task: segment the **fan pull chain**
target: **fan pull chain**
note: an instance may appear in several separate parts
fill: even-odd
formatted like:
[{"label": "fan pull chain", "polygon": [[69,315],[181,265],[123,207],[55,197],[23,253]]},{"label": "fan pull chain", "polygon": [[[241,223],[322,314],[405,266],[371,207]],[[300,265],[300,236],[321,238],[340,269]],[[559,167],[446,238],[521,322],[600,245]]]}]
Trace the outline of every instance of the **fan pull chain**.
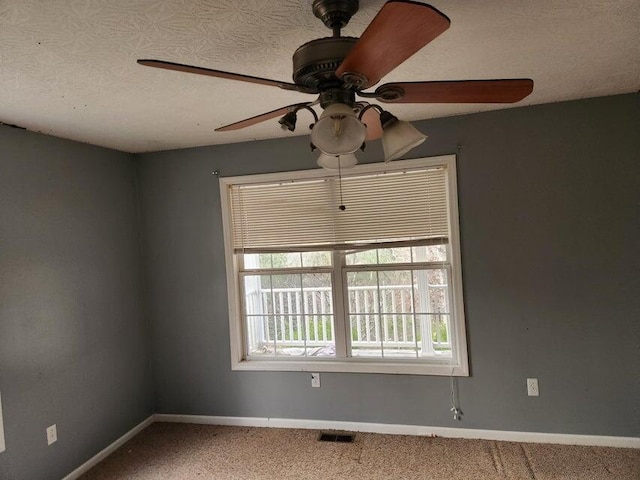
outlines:
[{"label": "fan pull chain", "polygon": [[338,165],[339,179],[339,183],[340,201],[339,210],[344,211],[346,210],[346,206],[344,205],[343,198],[342,186],[341,165],[341,160],[339,156],[338,157]]}]

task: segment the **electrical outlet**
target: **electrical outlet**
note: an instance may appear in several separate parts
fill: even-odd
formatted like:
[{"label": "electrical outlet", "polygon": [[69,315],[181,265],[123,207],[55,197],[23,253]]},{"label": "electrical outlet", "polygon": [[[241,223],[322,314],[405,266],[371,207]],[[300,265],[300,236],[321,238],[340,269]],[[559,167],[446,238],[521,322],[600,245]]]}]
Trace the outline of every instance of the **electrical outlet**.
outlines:
[{"label": "electrical outlet", "polygon": [[311,373],[311,386],[315,388],[320,388],[321,384],[320,383],[320,374],[318,373]]},{"label": "electrical outlet", "polygon": [[539,390],[538,379],[536,378],[527,378],[527,386],[528,396],[539,396]]},{"label": "electrical outlet", "polygon": [[56,442],[57,440],[57,429],[55,424],[50,426],[46,429],[47,441],[48,445],[50,445]]}]

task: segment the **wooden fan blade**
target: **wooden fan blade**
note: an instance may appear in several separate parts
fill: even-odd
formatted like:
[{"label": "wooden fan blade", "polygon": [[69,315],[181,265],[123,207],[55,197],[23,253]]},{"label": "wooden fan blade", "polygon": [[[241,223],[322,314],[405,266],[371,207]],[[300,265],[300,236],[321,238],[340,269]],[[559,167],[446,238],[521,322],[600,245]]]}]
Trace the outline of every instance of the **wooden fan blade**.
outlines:
[{"label": "wooden fan blade", "polygon": [[336,75],[348,83],[353,83],[361,90],[377,83],[387,74],[449,28],[450,21],[446,16],[431,6],[411,1],[396,0],[387,2],[369,25],[353,48],[336,71]]},{"label": "wooden fan blade", "polygon": [[[380,86],[375,92],[379,100],[386,103],[513,103],[521,100],[532,92],[534,82],[530,79],[503,79],[497,80],[444,81],[391,83]],[[399,98],[389,98],[389,94],[400,94]]]},{"label": "wooden fan blade", "polygon": [[371,109],[366,110],[361,120],[365,124],[367,128],[366,133],[366,141],[375,140],[382,137],[383,131],[380,119],[380,115],[378,111],[373,108],[369,108]]},{"label": "wooden fan blade", "polygon": [[290,105],[246,119],[214,129],[219,132],[231,131],[245,128],[287,113],[298,107],[308,106],[310,103],[303,103]]},{"label": "wooden fan blade", "polygon": [[195,74],[203,75],[232,80],[244,81],[245,82],[278,87],[286,90],[299,91],[305,93],[318,93],[304,86],[279,81],[229,72],[193,66],[158,60],[142,59],[138,59],[137,63],[145,66]]}]

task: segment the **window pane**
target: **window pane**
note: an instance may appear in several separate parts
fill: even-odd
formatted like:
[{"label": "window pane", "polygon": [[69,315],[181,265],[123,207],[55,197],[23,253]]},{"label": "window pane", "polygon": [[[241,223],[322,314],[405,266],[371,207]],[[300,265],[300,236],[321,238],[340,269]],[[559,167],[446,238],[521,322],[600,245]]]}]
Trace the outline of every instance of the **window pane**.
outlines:
[{"label": "window pane", "polygon": [[298,252],[294,253],[275,253],[271,254],[271,260],[272,268],[290,268],[301,267],[301,254]]},{"label": "window pane", "polygon": [[398,356],[407,355],[416,356],[412,319],[411,274],[407,269],[403,271],[367,271],[349,272],[347,278],[351,319],[352,356],[381,356],[385,355]]},{"label": "window pane", "polygon": [[275,314],[295,314],[301,311],[297,302],[301,288],[301,274],[279,274],[270,276],[272,285],[271,291],[263,291],[264,295],[271,296],[273,304],[273,309]]},{"label": "window pane", "polygon": [[395,248],[386,248],[357,251],[346,255],[346,265],[373,265],[382,264],[405,263],[411,263],[411,251],[410,247],[397,247]]},{"label": "window pane", "polygon": [[290,268],[313,267],[330,267],[332,264],[332,254],[328,251],[320,251],[316,252],[297,252],[277,253],[243,254],[244,266],[245,269],[277,269]]},{"label": "window pane", "polygon": [[263,315],[251,316],[246,317],[248,345],[248,353],[251,355],[264,355],[271,356],[275,355],[276,349],[276,331],[275,320],[273,316]]},{"label": "window pane", "polygon": [[270,257],[266,256],[259,254],[246,254],[242,256],[244,264],[244,269],[248,269],[269,268],[267,267],[263,267],[262,264],[268,261],[270,267]]},{"label": "window pane", "polygon": [[428,269],[424,270],[416,270],[413,272],[414,280],[414,299],[415,311],[421,313],[450,313],[449,305],[448,284],[448,274],[446,269]]},{"label": "window pane", "polygon": [[447,261],[447,244],[442,245],[422,246],[416,247],[412,247],[413,255],[413,262],[443,262]]},{"label": "window pane", "polygon": [[306,316],[306,343],[308,356],[335,356],[335,343],[333,323],[334,319],[331,275],[327,273],[302,274],[303,311]]},{"label": "window pane", "polygon": [[409,314],[407,315],[382,315],[382,322],[384,334],[382,344],[383,350],[383,354],[385,358],[417,358],[417,352],[413,329],[414,315]]},{"label": "window pane", "polygon": [[447,269],[419,269],[415,270],[379,270],[347,272],[352,352],[353,356],[412,358],[423,356],[451,356],[447,273]]},{"label": "window pane", "polygon": [[410,247],[398,247],[396,248],[390,248],[378,249],[378,263],[381,264],[406,263],[411,263],[411,251]]},{"label": "window pane", "polygon": [[345,256],[347,265],[370,265],[421,262],[447,262],[447,244],[439,245],[412,247],[403,247],[385,248],[357,251],[350,253]]},{"label": "window pane", "polygon": [[279,274],[245,275],[244,280],[245,299],[244,298],[247,339],[250,355],[316,356],[335,356],[334,322],[331,278],[331,274]]},{"label": "window pane", "polygon": [[431,315],[432,335],[433,346],[436,354],[451,357],[450,329],[449,324],[450,315],[446,314],[440,315]]},{"label": "window pane", "polygon": [[380,322],[379,315],[370,314],[368,315],[350,315],[351,339],[352,349],[351,354],[355,357],[382,357],[382,351],[380,339]]},{"label": "window pane", "polygon": [[357,357],[411,358],[415,358],[418,356],[414,330],[414,315],[396,316],[372,314],[368,315],[350,315],[352,356]]},{"label": "window pane", "polygon": [[249,275],[244,277],[244,305],[245,315],[252,315],[273,314],[273,304],[271,292],[271,275]]},{"label": "window pane", "polygon": [[331,252],[325,251],[319,252],[302,252],[302,267],[315,267],[332,266],[332,256]]},{"label": "window pane", "polygon": [[245,269],[271,269],[294,268],[302,267],[301,252],[295,252],[293,253],[276,253],[246,254],[243,256]]},{"label": "window pane", "polygon": [[355,265],[374,264],[378,264],[378,257],[376,248],[371,250],[356,251],[345,256],[347,266],[348,265]]},{"label": "window pane", "polygon": [[400,270],[396,271],[382,271],[378,272],[379,284],[379,294],[382,313],[398,314],[409,313],[413,311],[412,303],[411,274],[410,270]]},{"label": "window pane", "polygon": [[379,312],[378,295],[378,287],[377,289],[378,280],[376,271],[359,271],[357,272],[349,272],[347,275],[347,280],[349,303],[349,312],[355,314]]}]

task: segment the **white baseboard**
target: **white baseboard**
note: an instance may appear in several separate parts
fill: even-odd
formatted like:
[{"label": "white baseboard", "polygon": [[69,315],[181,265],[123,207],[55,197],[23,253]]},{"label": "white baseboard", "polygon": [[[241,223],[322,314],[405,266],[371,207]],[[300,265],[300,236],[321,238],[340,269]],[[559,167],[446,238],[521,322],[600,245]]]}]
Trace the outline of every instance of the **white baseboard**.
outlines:
[{"label": "white baseboard", "polygon": [[126,433],[76,469],[61,480],[75,480],[99,463],[111,454],[129,440],[155,421],[154,415],[151,415],[145,420]]},{"label": "white baseboard", "polygon": [[186,423],[220,425],[283,428],[294,428],[324,430],[334,430],[389,434],[444,437],[492,440],[518,442],[598,446],[640,449],[640,437],[624,437],[547,433],[473,429],[373,423],[296,419],[253,417],[237,417],[186,415],[156,414],[153,420],[157,422]]}]

